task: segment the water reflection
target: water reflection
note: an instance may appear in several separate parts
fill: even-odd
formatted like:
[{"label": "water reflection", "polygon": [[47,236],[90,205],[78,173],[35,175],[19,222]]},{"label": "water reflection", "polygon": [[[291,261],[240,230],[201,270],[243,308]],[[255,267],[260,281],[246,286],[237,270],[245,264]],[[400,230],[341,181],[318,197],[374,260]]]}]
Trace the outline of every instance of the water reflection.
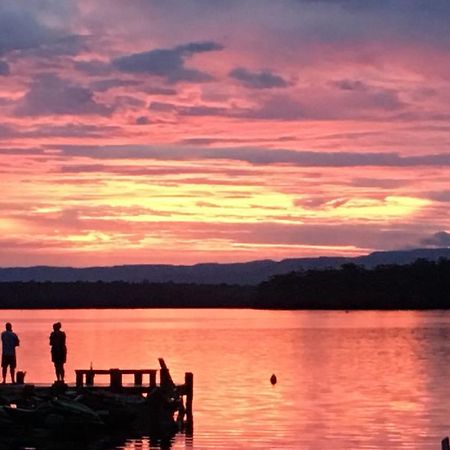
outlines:
[{"label": "water reflection", "polygon": [[58,439],[44,435],[26,438],[22,437],[18,438],[0,439],[0,449],[33,450],[109,450],[113,449],[134,450],[169,450],[173,448],[173,444],[176,442],[175,438],[166,438],[164,439],[146,436],[136,438],[121,436],[84,439]]},{"label": "water reflection", "polygon": [[[181,382],[186,371],[194,372],[195,437],[178,434],[168,441],[156,441],[148,436],[129,436],[102,440],[79,447],[51,447],[49,442],[45,448],[140,449],[259,449],[263,448],[302,449],[332,448],[336,450],[412,449],[433,450],[439,447],[440,440],[450,432],[447,362],[450,358],[450,312],[337,312],[210,310],[91,310],[87,311],[2,311],[2,317],[11,321],[22,341],[18,354],[18,370],[27,370],[27,381],[50,382],[54,377],[48,344],[48,328],[53,322],[62,321],[66,331],[68,344],[67,380],[74,382],[74,368],[88,368],[91,362],[95,368],[157,368],[157,357],[164,357],[176,382]],[[278,382],[272,386],[269,378],[275,372]]]}]

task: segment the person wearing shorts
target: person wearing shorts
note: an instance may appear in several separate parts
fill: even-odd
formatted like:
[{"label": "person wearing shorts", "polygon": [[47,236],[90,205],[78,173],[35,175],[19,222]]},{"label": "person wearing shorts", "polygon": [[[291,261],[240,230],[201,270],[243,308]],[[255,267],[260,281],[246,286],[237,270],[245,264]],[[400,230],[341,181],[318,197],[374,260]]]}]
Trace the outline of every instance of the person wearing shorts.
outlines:
[{"label": "person wearing shorts", "polygon": [[61,322],[53,323],[53,330],[50,336],[50,341],[52,362],[54,363],[56,377],[58,382],[64,382],[65,373],[64,366],[66,359],[67,352],[66,343],[66,337],[65,333],[61,329]]},{"label": "person wearing shorts", "polygon": [[8,366],[10,369],[11,381],[14,385],[15,381],[16,357],[16,347],[19,346],[19,339],[17,335],[12,330],[12,325],[8,321],[5,325],[5,331],[3,331],[1,335],[2,345],[2,375],[3,379],[2,384],[6,383],[6,378]]}]

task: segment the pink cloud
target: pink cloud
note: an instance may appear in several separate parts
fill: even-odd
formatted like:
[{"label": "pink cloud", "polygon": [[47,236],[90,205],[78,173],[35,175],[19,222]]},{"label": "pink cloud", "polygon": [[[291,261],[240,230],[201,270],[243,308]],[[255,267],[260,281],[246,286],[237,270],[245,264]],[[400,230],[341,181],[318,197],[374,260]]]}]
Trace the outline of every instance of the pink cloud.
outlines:
[{"label": "pink cloud", "polygon": [[[0,6],[0,140],[2,201],[0,205],[0,228],[5,249],[17,263],[100,262],[190,262],[324,254],[331,251],[339,254],[417,244],[426,236],[450,228],[448,207],[450,87],[449,28],[450,8],[446,2],[359,2],[340,0],[237,1],[199,0],[152,2],[107,0],[54,2],[5,0]],[[354,212],[371,204],[378,208],[369,221]],[[404,203],[389,205],[388,197],[401,198]],[[345,209],[349,216],[337,215]]]}]

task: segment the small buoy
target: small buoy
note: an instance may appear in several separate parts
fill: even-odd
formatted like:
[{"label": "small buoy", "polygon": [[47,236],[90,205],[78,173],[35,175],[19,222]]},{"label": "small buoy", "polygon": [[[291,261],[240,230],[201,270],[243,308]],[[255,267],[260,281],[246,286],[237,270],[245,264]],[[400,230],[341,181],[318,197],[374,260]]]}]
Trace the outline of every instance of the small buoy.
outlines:
[{"label": "small buoy", "polygon": [[275,385],[277,382],[277,378],[275,374],[272,374],[271,378],[270,376],[270,381],[272,385]]}]

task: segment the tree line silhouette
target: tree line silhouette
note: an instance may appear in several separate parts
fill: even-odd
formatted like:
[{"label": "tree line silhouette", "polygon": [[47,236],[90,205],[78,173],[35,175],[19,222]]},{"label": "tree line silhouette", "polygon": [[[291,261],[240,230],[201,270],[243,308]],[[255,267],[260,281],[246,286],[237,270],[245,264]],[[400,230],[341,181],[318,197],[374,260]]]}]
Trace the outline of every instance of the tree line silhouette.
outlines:
[{"label": "tree line silhouette", "polygon": [[198,308],[252,307],[249,303],[252,296],[249,292],[255,288],[245,286],[162,283],[134,283],[117,281],[113,282],[31,282],[6,282],[0,283],[0,308],[6,309],[11,308],[39,309],[64,308]]},{"label": "tree line silhouette", "polygon": [[303,270],[275,276],[257,286],[201,284],[106,282],[0,282],[0,309],[86,308],[249,308],[274,309],[450,309],[450,260],[442,259],[436,262],[420,259],[409,265],[381,265],[371,269],[353,264],[345,264],[338,268]]},{"label": "tree line silhouette", "polygon": [[414,263],[405,265],[380,265],[372,269],[368,269],[354,264],[344,264],[338,269],[312,270],[293,272],[289,274],[276,276],[258,286],[257,301],[258,308],[279,309],[445,309],[450,308],[450,259],[441,259],[436,262],[422,259],[418,259]]}]

